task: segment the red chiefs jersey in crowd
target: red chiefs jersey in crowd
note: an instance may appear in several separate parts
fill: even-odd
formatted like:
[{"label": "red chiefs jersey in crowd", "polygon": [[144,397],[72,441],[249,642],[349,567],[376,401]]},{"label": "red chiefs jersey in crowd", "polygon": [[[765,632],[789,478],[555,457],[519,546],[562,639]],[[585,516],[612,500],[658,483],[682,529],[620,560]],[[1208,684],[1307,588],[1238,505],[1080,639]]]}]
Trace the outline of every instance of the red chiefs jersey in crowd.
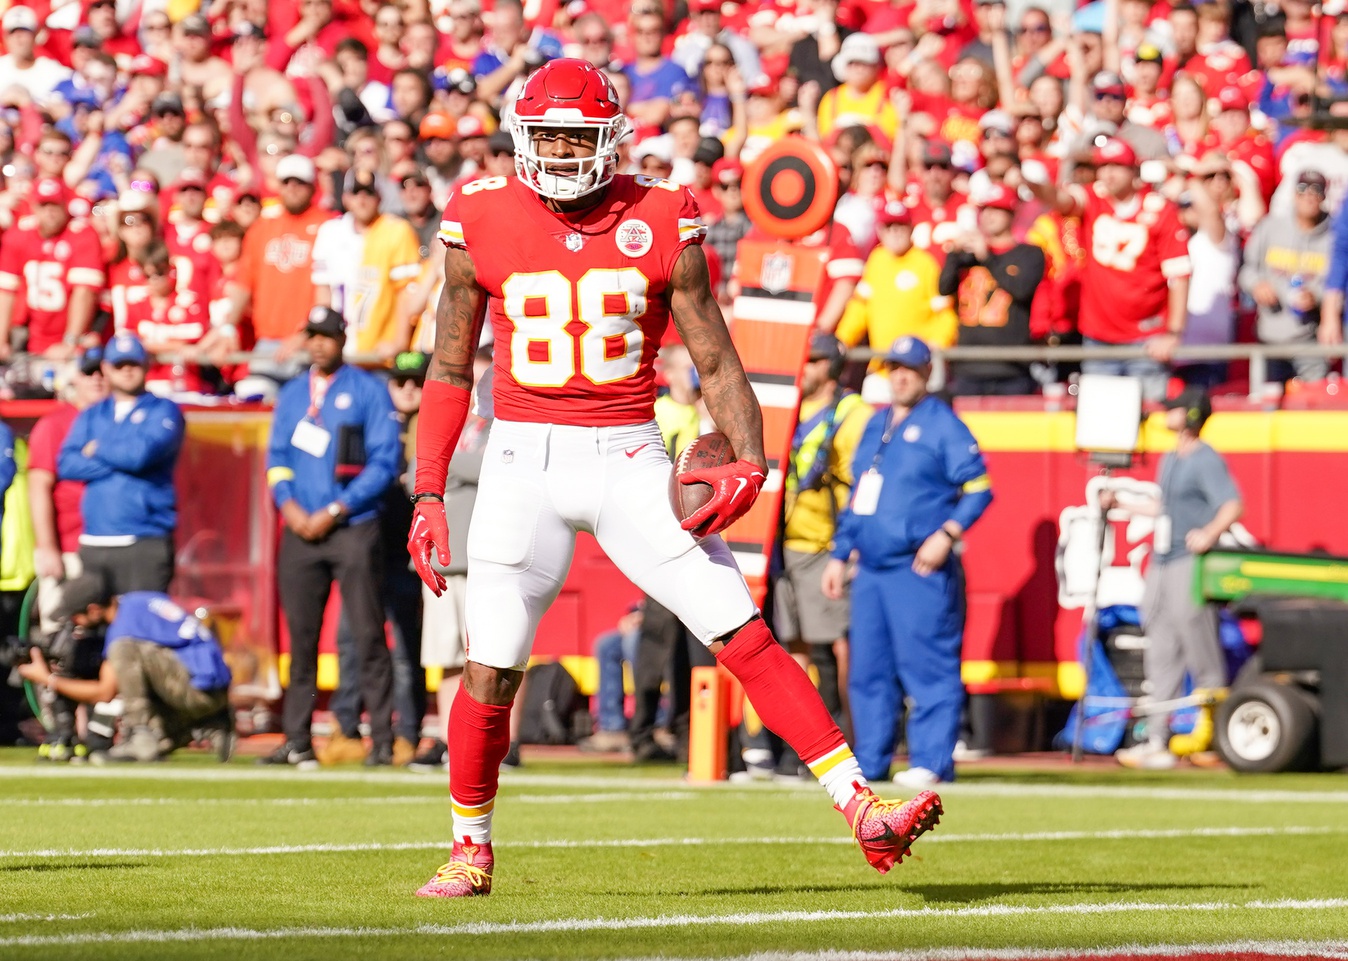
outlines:
[{"label": "red chiefs jersey in crowd", "polygon": [[142,302],[149,294],[148,281],[142,267],[129,256],[112,264],[108,269],[107,288],[102,291],[100,301],[101,307],[112,315],[114,333],[126,332],[128,325],[128,306]]},{"label": "red chiefs jersey in crowd", "polygon": [[197,223],[171,222],[165,228],[165,241],[173,260],[178,277],[177,290],[194,294],[198,303],[208,303],[215,285],[215,278],[219,270],[219,263],[212,254],[209,223],[201,222]]},{"label": "red chiefs jersey in crowd", "polygon": [[1243,163],[1249,166],[1257,176],[1265,205],[1269,203],[1278,184],[1279,172],[1273,144],[1266,136],[1251,130],[1231,144],[1223,144],[1211,130],[1200,146],[1198,154],[1200,158],[1212,153],[1222,156],[1233,163]]},{"label": "red chiefs jersey in crowd", "polygon": [[1114,344],[1132,343],[1164,331],[1170,279],[1189,276],[1188,232],[1180,222],[1177,206],[1163,196],[1146,189],[1125,202],[1117,202],[1097,183],[1085,190],[1074,190],[1082,210],[1086,255],[1082,276],[1079,328],[1083,336]]},{"label": "red chiefs jersey in crowd", "polygon": [[72,220],[60,234],[45,239],[35,230],[17,229],[6,234],[0,249],[0,288],[13,293],[24,302],[29,330],[28,352],[39,353],[62,341],[66,333],[70,295],[76,287],[87,287],[96,291],[102,288],[105,276],[100,246],[94,231],[84,221]]},{"label": "red chiefs jersey in crowd", "polygon": [[485,178],[465,185],[448,199],[439,236],[446,245],[468,251],[473,257],[478,282],[489,294],[488,319],[495,336],[495,416],[506,420],[594,426],[638,423],[653,419],[655,392],[654,358],[669,320],[668,285],[676,260],[688,244],[701,243],[706,230],[688,189],[654,178],[619,175],[609,185],[601,201],[575,216],[551,212],[527,185],[514,178]]},{"label": "red chiefs jersey in crowd", "polygon": [[[184,344],[194,344],[200,340],[209,328],[209,319],[204,300],[198,300],[194,294],[180,292],[170,301],[157,301],[148,295],[127,306],[127,332],[137,335],[151,352],[169,350]],[[147,383],[164,384],[173,390],[201,390],[201,381],[195,365],[174,365],[154,362],[147,373]]]}]

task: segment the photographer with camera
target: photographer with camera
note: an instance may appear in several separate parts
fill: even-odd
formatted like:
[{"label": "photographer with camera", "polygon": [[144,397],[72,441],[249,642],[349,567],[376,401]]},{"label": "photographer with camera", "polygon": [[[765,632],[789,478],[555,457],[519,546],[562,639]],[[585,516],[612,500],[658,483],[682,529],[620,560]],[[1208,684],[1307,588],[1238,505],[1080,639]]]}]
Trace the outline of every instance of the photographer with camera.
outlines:
[{"label": "photographer with camera", "polygon": [[158,760],[191,739],[193,728],[206,728],[221,760],[227,760],[232,746],[232,724],[228,708],[228,692],[231,676],[219,645],[209,628],[162,593],[143,590],[112,597],[102,576],[87,573],[66,582],[56,614],[76,635],[95,636],[105,625],[102,663],[95,678],[73,676],[63,668],[54,672],[40,648],[30,650],[31,661],[16,668],[20,676],[59,698],[96,705],[121,697],[124,739],[106,753],[109,760],[146,762]]}]

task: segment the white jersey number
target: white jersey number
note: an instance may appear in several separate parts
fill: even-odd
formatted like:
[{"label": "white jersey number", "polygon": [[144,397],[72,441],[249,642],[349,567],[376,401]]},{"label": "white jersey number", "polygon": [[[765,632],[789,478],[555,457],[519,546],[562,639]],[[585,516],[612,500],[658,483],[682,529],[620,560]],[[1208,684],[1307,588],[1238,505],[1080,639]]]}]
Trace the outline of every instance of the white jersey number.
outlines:
[{"label": "white jersey number", "polygon": [[1108,216],[1103,216],[1096,219],[1092,227],[1092,257],[1103,266],[1124,272],[1133,270],[1139,257],[1146,248],[1148,240],[1148,230],[1144,225],[1129,221],[1120,221]]},{"label": "white jersey number", "polygon": [[[638,322],[647,310],[648,279],[635,267],[611,269],[590,269],[574,285],[558,271],[513,274],[502,284],[502,310],[513,326],[511,337],[511,374],[519,385],[533,387],[561,387],[578,373],[597,385],[628,379],[639,371],[645,337]],[[566,328],[576,319],[587,328],[576,336]]]}]

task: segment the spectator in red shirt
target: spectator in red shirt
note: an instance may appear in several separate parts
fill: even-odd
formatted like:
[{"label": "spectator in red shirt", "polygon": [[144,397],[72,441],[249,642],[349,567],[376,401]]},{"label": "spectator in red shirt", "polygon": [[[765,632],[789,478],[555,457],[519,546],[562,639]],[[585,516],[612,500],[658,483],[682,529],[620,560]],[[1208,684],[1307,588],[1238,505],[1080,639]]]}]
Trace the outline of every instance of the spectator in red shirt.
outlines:
[{"label": "spectator in red shirt", "polygon": [[109,391],[101,368],[102,348],[96,347],[84,351],[79,357],[69,384],[56,407],[35,423],[29,437],[28,492],[35,537],[35,567],[39,582],[38,606],[43,634],[52,634],[60,627],[52,615],[60,598],[59,584],[67,578],[79,577],[83,570],[79,557],[79,538],[83,531],[81,506],[84,484],[77,481],[57,479],[57,456],[72,423],[80,411],[104,399]]},{"label": "spectator in red shirt", "polygon": [[85,220],[73,221],[69,209],[75,197],[65,184],[53,178],[40,178],[33,183],[36,213],[35,229],[10,230],[0,246],[0,361],[8,360],[12,353],[10,331],[20,293],[24,297],[27,309],[28,351],[57,361],[72,357],[94,316],[97,292],[105,283],[101,251],[96,235]]},{"label": "spectator in red shirt", "polygon": [[403,14],[399,6],[386,2],[376,10],[374,17],[374,33],[378,43],[368,59],[370,78],[382,83],[390,83],[395,72],[406,66],[406,58],[400,47],[405,29]]},{"label": "spectator in red shirt", "polygon": [[1257,177],[1265,205],[1270,201],[1278,184],[1278,170],[1271,141],[1262,134],[1251,129],[1249,103],[1244,92],[1239,87],[1229,86],[1221,90],[1217,98],[1218,109],[1210,124],[1211,129],[1204,143],[1201,155],[1216,153],[1226,157],[1235,167],[1246,166]]},{"label": "spectator in red shirt", "polygon": [[1094,360],[1083,362],[1083,372],[1134,376],[1141,380],[1144,398],[1155,401],[1164,400],[1168,379],[1167,366],[1186,328],[1190,272],[1187,229],[1181,224],[1177,205],[1138,182],[1138,158],[1130,145],[1121,139],[1109,138],[1092,153],[1098,180],[1088,188],[1076,184],[1063,190],[1035,178],[1031,186],[1037,195],[1065,215],[1080,215],[1088,238],[1082,279],[1079,327],[1087,346],[1144,344],[1148,357],[1135,361]]},{"label": "spectator in red shirt", "polygon": [[[151,356],[170,353],[185,353],[195,346],[206,333],[209,323],[205,302],[199,301],[193,294],[180,292],[177,273],[169,249],[163,244],[157,244],[146,253],[141,262],[147,284],[147,296],[128,306],[127,332],[137,336]],[[196,365],[155,360],[148,368],[145,385],[152,393],[167,396],[183,392],[201,392],[204,385]]]},{"label": "spectator in red shirt", "polygon": [[181,293],[190,293],[200,305],[208,302],[218,269],[218,264],[212,254],[209,232],[210,225],[204,218],[207,182],[203,171],[189,168],[182,173],[174,187],[174,208],[165,229],[165,241],[173,257]]},{"label": "spectator in red shirt", "polygon": [[976,219],[975,211],[967,206],[967,197],[953,188],[955,175],[950,145],[939,141],[928,141],[923,147],[921,156],[922,170],[916,183],[910,183],[904,202],[912,213],[914,245],[931,253],[940,263],[944,261],[944,245],[951,241],[960,230],[972,228]]}]

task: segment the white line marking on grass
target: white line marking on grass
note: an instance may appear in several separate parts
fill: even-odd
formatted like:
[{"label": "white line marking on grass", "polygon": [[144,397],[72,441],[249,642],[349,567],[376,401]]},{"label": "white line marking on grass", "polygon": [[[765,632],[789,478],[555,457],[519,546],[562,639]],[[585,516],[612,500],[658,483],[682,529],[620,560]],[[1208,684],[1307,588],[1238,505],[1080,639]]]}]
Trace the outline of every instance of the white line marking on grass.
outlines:
[{"label": "white line marking on grass", "polygon": [[0,914],[0,923],[13,923],[37,921],[80,920],[94,917],[95,913],[65,914],[17,913]]},{"label": "white line marking on grass", "polygon": [[225,940],[252,940],[421,936],[454,937],[546,933],[586,933],[596,931],[626,931],[712,925],[751,927],[789,923],[810,923],[869,920],[940,919],[1091,915],[1141,913],[1210,913],[1243,910],[1319,911],[1348,908],[1348,899],[1308,901],[1284,900],[1272,902],[1172,904],[1148,902],[1079,903],[1043,906],[1019,905],[993,905],[959,908],[901,908],[879,911],[803,911],[755,912],[727,915],[667,915],[626,918],[564,918],[525,922],[473,922],[455,925],[422,924],[401,928],[305,927],[273,929],[254,929],[238,927],[85,932],[56,935],[31,935],[0,938],[0,948],[15,947],[67,946],[90,943],[174,943]]},{"label": "white line marking on grass", "polygon": [[[1209,944],[1131,945],[1094,948],[1005,948],[997,949],[975,948],[944,948],[878,952],[829,950],[818,952],[764,952],[724,959],[724,961],[1003,961],[1025,959],[1075,959],[1083,956],[1126,957],[1179,957],[1215,954],[1245,956],[1256,954],[1296,958],[1315,957],[1348,958],[1348,942],[1274,941],[1236,941]],[[661,956],[646,958],[625,958],[618,961],[702,961],[695,958],[672,958]]]},{"label": "white line marking on grass", "polygon": [[[164,849],[158,848],[124,848],[0,850],[0,858],[15,859],[97,858],[102,857],[211,857],[422,850],[448,848],[449,840],[404,842],[322,843],[229,848]],[[1054,841],[1219,838],[1265,836],[1319,836],[1348,834],[1348,826],[1282,826],[1278,827],[1215,827],[1211,828],[1001,833],[928,835],[921,843],[1050,842]],[[610,849],[736,845],[852,845],[852,839],[844,835],[827,837],[712,837],[549,840],[496,842],[496,846],[505,849]]]}]

